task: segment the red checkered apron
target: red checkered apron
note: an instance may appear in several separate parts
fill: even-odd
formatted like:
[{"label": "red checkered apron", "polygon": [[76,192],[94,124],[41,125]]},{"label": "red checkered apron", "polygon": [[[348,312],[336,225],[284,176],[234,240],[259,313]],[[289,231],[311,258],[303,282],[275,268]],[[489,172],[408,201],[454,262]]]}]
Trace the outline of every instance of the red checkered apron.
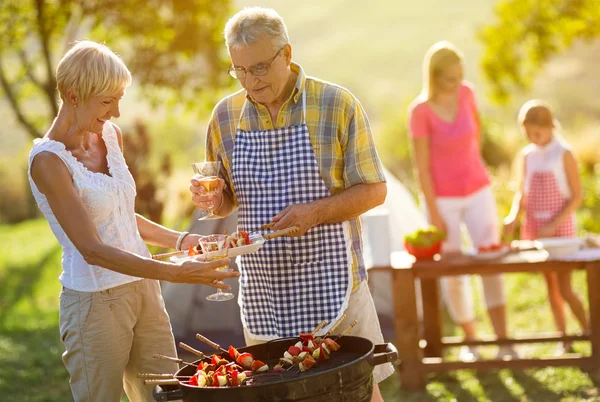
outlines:
[{"label": "red checkered apron", "polygon": [[[542,227],[550,222],[564,207],[568,200],[561,193],[554,173],[550,171],[533,172],[530,180],[529,189],[525,198],[525,218],[522,225],[521,232],[521,238],[525,240],[532,240],[538,238],[537,233]],[[576,227],[573,213],[557,227],[553,237],[576,237]]]}]

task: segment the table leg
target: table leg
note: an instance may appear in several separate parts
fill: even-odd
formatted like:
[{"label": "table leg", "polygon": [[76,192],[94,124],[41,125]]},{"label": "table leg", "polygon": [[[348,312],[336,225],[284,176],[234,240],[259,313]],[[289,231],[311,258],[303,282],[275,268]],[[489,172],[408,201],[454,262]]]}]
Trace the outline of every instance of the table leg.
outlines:
[{"label": "table leg", "polygon": [[438,279],[425,279],[421,278],[421,285],[423,305],[423,319],[424,331],[423,336],[427,343],[425,350],[425,357],[442,357],[442,345],[441,341],[442,335],[442,320],[439,295],[438,286]]},{"label": "table leg", "polygon": [[592,367],[589,367],[591,375],[596,381],[600,380],[600,294],[596,287],[600,282],[600,263],[590,263],[586,265],[588,293],[590,313],[590,325],[591,357]]},{"label": "table leg", "polygon": [[416,304],[416,298],[414,282],[414,278],[411,269],[394,269],[392,279],[393,285],[395,324],[398,354],[401,361],[401,367],[400,372],[402,384],[407,390],[421,390],[425,388],[426,379],[425,374],[422,370],[422,356],[419,346],[419,327]]}]

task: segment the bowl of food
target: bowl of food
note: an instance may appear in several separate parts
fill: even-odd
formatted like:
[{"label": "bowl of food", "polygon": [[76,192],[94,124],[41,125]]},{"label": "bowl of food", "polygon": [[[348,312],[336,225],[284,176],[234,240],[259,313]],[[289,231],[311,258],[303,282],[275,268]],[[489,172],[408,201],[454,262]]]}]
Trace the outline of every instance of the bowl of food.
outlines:
[{"label": "bowl of food", "polygon": [[442,243],[445,237],[445,233],[441,231],[434,226],[431,226],[425,229],[420,229],[404,237],[404,245],[407,252],[412,255],[418,260],[425,259],[433,259],[433,257],[441,252]]},{"label": "bowl of food", "polygon": [[534,246],[539,249],[542,249],[547,251],[550,257],[555,257],[566,256],[574,254],[580,250],[584,243],[584,239],[574,238],[562,238],[558,237],[556,238],[544,238],[538,239],[534,242]]}]

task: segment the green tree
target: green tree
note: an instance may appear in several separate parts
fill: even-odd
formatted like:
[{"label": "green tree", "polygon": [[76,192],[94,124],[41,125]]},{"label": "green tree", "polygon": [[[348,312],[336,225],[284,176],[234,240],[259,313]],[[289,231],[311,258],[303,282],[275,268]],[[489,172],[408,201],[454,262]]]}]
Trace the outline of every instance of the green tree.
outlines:
[{"label": "green tree", "polygon": [[589,40],[600,36],[600,1],[596,0],[500,0],[495,9],[496,19],[495,23],[484,27],[480,33],[480,38],[485,47],[481,63],[485,76],[492,86],[492,97],[499,102],[506,102],[514,90],[525,90],[531,87],[534,77],[552,56],[559,54],[572,45],[577,40]]},{"label": "green tree", "polygon": [[230,12],[230,0],[102,0],[5,0],[0,3],[0,92],[7,101],[20,124],[31,137],[40,137],[58,110],[58,102],[54,73],[57,62],[75,40],[90,39],[104,42],[121,55],[150,100],[155,102],[176,101],[195,105],[200,98],[209,105],[218,89],[230,82],[224,71],[227,65],[221,31]]}]

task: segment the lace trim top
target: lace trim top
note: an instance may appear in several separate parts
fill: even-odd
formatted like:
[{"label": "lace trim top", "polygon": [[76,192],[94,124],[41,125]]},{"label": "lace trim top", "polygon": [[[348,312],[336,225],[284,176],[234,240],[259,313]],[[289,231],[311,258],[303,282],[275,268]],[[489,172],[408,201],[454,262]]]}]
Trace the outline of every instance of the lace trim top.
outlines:
[{"label": "lace trim top", "polygon": [[149,258],[150,254],[138,231],[134,208],[136,189],[134,181],[126,163],[118,142],[117,134],[111,122],[105,122],[102,134],[107,150],[107,162],[110,175],[89,170],[67,149],[63,143],[46,138],[34,140],[34,146],[30,152],[28,175],[32,191],[38,206],[48,221],[52,231],[63,248],[62,263],[63,270],[59,278],[63,286],[72,290],[91,292],[104,290],[140,279],[97,266],[88,264],[67,236],[54,215],[44,194],[39,191],[31,177],[31,166],[35,156],[42,152],[51,152],[60,157],[72,175],[74,185],[90,215],[101,239],[105,244]]}]

